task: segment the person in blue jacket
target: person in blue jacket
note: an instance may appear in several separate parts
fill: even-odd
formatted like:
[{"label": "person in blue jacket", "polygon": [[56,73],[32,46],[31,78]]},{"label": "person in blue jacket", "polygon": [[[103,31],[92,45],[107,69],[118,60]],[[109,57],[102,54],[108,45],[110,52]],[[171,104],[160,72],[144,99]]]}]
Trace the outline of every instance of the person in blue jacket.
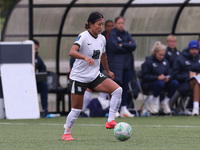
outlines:
[{"label": "person in blue jacket", "polygon": [[[152,93],[145,102],[146,109],[151,112],[151,113],[156,114],[158,113],[160,108],[159,109],[160,105],[162,110],[165,114],[170,114],[171,110],[169,106],[169,101],[175,92],[179,84],[178,81],[172,79],[170,66],[168,62],[165,58],[166,46],[161,43],[162,42],[156,41],[152,49],[152,56],[146,57],[145,61],[142,65],[142,85],[143,89],[147,91],[151,91]],[[161,103],[160,102],[160,96],[164,93],[162,92],[167,93]]]},{"label": "person in blue jacket", "polygon": [[183,96],[185,96],[190,92],[192,92],[193,98],[193,108],[192,115],[199,115],[199,108],[200,92],[200,88],[199,84],[196,79],[192,78],[194,76],[200,76],[200,62],[199,45],[198,41],[194,40],[190,41],[187,48],[182,51],[182,55],[178,56],[174,63],[173,68],[173,78],[174,78],[179,81],[180,85],[178,89],[179,93]]},{"label": "person in blue jacket", "polygon": [[167,46],[165,57],[169,63],[170,65],[171,70],[173,66],[173,64],[174,62],[177,57],[178,56],[182,53],[176,48],[176,45],[177,39],[175,35],[168,35],[167,38],[166,42]]},{"label": "person in blue jacket", "polygon": [[[105,29],[101,34],[106,38],[106,43],[107,43],[107,41],[108,41],[111,30],[114,28],[114,22],[111,20],[106,20],[104,29]],[[100,66],[100,70],[105,76],[106,74],[106,73],[101,63]],[[106,45],[106,49],[108,52],[108,48],[107,44]]]},{"label": "person in blue jacket", "polygon": [[124,18],[120,16],[115,19],[115,27],[111,32],[109,38],[107,42],[107,55],[109,67],[111,71],[115,74],[115,81],[123,88],[122,101],[120,115],[123,117],[134,117],[134,115],[129,112],[127,108],[127,103],[128,95],[127,90],[128,92],[128,82],[132,80],[134,72],[134,61],[133,52],[135,51],[136,47],[136,43],[128,32],[124,30]]},{"label": "person in blue jacket", "polygon": [[110,33],[111,31],[114,27],[114,22],[111,20],[106,20],[105,25],[105,29],[101,34],[105,36],[106,40],[110,39],[109,38]]},{"label": "person in blue jacket", "polygon": [[[48,86],[46,81],[39,81],[41,82],[37,82],[37,87],[38,91],[40,94],[42,107],[43,111],[42,113],[42,117],[46,117],[46,116],[48,113]],[[34,42],[34,46],[35,58],[35,68],[36,72],[46,72],[46,66],[40,56],[38,55],[39,41],[38,41],[35,39],[31,40]]]}]

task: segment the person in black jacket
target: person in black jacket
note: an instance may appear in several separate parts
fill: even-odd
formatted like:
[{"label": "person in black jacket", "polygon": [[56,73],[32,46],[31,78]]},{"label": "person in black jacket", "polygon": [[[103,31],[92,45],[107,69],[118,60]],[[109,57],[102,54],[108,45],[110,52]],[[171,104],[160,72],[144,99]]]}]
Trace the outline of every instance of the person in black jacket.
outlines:
[{"label": "person in black jacket", "polygon": [[110,39],[109,38],[110,33],[111,31],[114,27],[114,22],[111,20],[106,20],[105,25],[105,29],[101,34],[105,36],[106,40]]},{"label": "person in black jacket", "polygon": [[[148,91],[152,91],[153,95],[149,96],[145,103],[146,109],[152,113],[156,115],[159,111],[159,104],[161,108],[165,114],[169,114],[171,111],[168,102],[175,92],[178,86],[179,85],[177,81],[172,79],[170,66],[168,62],[165,58],[166,46],[164,46],[161,42],[157,41],[154,45],[152,49],[152,56],[146,58],[145,62],[142,65],[142,86],[144,90]],[[160,96],[164,93],[162,92],[167,92],[166,96],[165,97],[160,104]]]},{"label": "person in black jacket", "polygon": [[115,19],[115,27],[111,32],[109,38],[107,42],[107,51],[106,51],[110,70],[115,74],[115,81],[123,88],[122,101],[120,115],[123,117],[134,117],[134,115],[129,112],[127,108],[128,90],[128,83],[132,80],[134,72],[134,62],[133,51],[135,51],[136,47],[136,43],[128,32],[124,30],[124,21],[123,17],[120,16]]},{"label": "person in black jacket", "polygon": [[[40,94],[42,107],[43,111],[42,113],[42,117],[46,117],[46,116],[48,113],[48,86],[46,81],[39,81],[41,82],[37,82],[37,87],[38,91]],[[37,40],[33,39],[34,44],[35,60],[35,68],[36,72],[46,72],[46,67],[43,61],[39,55],[38,54],[39,42]]]},{"label": "person in black jacket", "polygon": [[[111,20],[106,20],[104,29],[105,29],[101,34],[106,38],[106,43],[107,43],[107,41],[108,41],[111,30],[114,28],[114,22]],[[101,63],[100,65],[100,71],[106,75],[106,73]],[[107,44],[106,45],[106,49],[108,52],[108,48]]]},{"label": "person in black jacket", "polygon": [[[193,98],[193,108],[192,115],[199,115],[199,111],[200,89],[199,83],[193,78],[192,77],[196,75],[199,76],[200,76],[200,62],[199,45],[198,41],[194,40],[193,40],[189,42],[188,48],[187,48],[183,50],[181,55],[177,57],[177,58],[174,63],[173,68],[173,78],[174,78],[179,81],[180,85],[178,89],[178,90],[182,96],[186,96],[189,92],[192,92]],[[192,78],[191,80],[189,79]]]},{"label": "person in black jacket", "polygon": [[167,47],[165,57],[169,63],[170,65],[171,70],[173,66],[173,64],[174,62],[177,57],[178,56],[182,53],[176,48],[176,43],[177,41],[176,36],[172,35],[168,35],[170,36],[167,36],[167,42],[166,40]]}]

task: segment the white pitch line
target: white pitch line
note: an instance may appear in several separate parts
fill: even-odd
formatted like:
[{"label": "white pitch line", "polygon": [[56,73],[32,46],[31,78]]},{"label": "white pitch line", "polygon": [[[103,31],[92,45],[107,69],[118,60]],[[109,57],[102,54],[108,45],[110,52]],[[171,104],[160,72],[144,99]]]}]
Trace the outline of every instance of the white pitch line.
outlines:
[{"label": "white pitch line", "polygon": [[147,127],[153,127],[164,128],[168,127],[169,128],[200,128],[200,126],[196,126],[182,125],[132,125],[135,127],[142,127],[140,126]]},{"label": "white pitch line", "polygon": [[[163,128],[167,128],[165,127],[170,128],[200,128],[200,126],[186,125],[130,125],[133,127],[146,127],[153,128],[151,127]],[[28,123],[18,123],[4,122],[0,122],[0,125],[16,125],[23,126],[21,125],[25,126],[32,125],[49,126],[62,126],[65,124],[63,123],[64,124],[50,123],[41,123],[35,124],[37,123],[32,124]],[[95,126],[93,127],[100,126],[104,126],[104,124],[75,124],[75,126],[91,126],[89,127]]]},{"label": "white pitch line", "polygon": [[0,122],[0,125],[30,125],[26,123],[16,123],[4,122]]}]

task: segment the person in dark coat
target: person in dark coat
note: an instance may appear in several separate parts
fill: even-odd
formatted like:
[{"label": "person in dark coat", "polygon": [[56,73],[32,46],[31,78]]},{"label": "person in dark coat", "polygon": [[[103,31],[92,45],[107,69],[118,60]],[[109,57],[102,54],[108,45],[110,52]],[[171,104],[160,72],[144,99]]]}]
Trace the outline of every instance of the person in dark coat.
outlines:
[{"label": "person in dark coat", "polygon": [[[111,20],[106,20],[104,30],[101,34],[106,38],[106,44],[107,42],[108,41],[111,30],[114,28],[114,22]],[[102,72],[105,76],[106,74],[106,73],[101,63],[100,65],[100,72]],[[110,51],[108,49],[107,43],[106,46],[106,51]]]},{"label": "person in dark coat", "polygon": [[105,36],[106,40],[110,39],[109,38],[110,33],[111,31],[114,27],[114,22],[111,20],[106,20],[105,25],[105,29],[101,34]]},{"label": "person in dark coat", "polygon": [[[46,81],[39,81],[41,82],[37,82],[37,87],[38,91],[40,94],[42,107],[43,111],[42,113],[42,117],[46,117],[46,116],[48,113],[48,86]],[[37,40],[33,39],[34,44],[35,60],[35,68],[36,72],[46,72],[46,66],[41,58],[38,54],[39,42]]]},{"label": "person in dark coat", "polygon": [[[149,96],[145,103],[146,109],[152,113],[155,114],[159,112],[159,104],[161,108],[165,114],[169,114],[171,111],[168,102],[175,92],[178,86],[178,81],[172,79],[170,66],[168,62],[165,58],[166,46],[164,46],[161,42],[157,41],[154,45],[152,51],[152,56],[146,57],[145,61],[142,65],[142,86],[144,90],[148,91],[152,91],[153,95]],[[163,93],[163,91],[168,93],[165,96],[160,105],[160,97]]]},{"label": "person in dark coat", "polygon": [[182,53],[176,48],[176,43],[177,41],[176,36],[172,35],[168,35],[170,36],[167,36],[167,42],[166,40],[167,47],[165,57],[169,63],[171,70],[173,66],[173,64],[174,62],[177,57],[178,56]]},{"label": "person in dark coat", "polygon": [[200,76],[200,62],[199,45],[198,41],[194,40],[193,40],[189,42],[188,48],[187,48],[182,51],[182,55],[178,56],[174,63],[173,68],[173,78],[174,78],[179,81],[180,85],[178,89],[178,90],[182,96],[186,96],[189,92],[192,92],[193,98],[193,110],[192,115],[199,115],[199,101],[200,97],[199,92],[200,94],[200,88],[199,84],[196,79],[192,78],[194,76]]},{"label": "person in dark coat", "polygon": [[127,90],[128,92],[128,82],[132,80],[134,71],[134,61],[133,52],[135,51],[136,47],[136,43],[128,32],[124,30],[124,21],[123,17],[120,16],[115,19],[115,27],[111,32],[109,38],[107,42],[107,55],[109,67],[111,71],[115,74],[115,80],[123,89],[122,101],[120,115],[123,117],[133,117],[134,115],[129,112],[127,108],[127,103],[128,95]]}]

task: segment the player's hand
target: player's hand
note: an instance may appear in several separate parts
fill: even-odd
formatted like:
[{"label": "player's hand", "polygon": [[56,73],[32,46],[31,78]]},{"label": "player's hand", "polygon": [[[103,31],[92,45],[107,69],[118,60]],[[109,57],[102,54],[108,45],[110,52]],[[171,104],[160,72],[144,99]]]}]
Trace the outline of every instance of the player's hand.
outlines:
[{"label": "player's hand", "polygon": [[94,60],[92,58],[86,57],[85,56],[85,60],[89,66],[93,66],[94,64]]},{"label": "player's hand", "polygon": [[158,80],[164,80],[165,79],[165,75],[162,74],[158,76]]},{"label": "player's hand", "polygon": [[190,77],[192,77],[196,75],[196,72],[194,72],[190,71],[189,74]]},{"label": "player's hand", "polygon": [[164,80],[165,83],[169,82],[169,77],[166,77]]},{"label": "player's hand", "polygon": [[122,47],[122,43],[120,43],[119,46]]},{"label": "player's hand", "polygon": [[114,80],[115,76],[113,72],[109,71],[107,74],[110,76],[112,80]]}]

